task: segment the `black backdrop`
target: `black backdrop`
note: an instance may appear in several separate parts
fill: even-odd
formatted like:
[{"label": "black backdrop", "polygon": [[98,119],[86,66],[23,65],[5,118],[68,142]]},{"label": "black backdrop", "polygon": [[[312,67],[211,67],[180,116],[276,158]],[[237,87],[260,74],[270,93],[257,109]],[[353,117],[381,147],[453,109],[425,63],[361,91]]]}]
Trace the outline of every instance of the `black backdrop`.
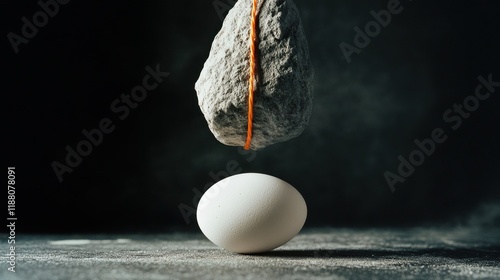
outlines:
[{"label": "black backdrop", "polygon": [[[500,88],[488,98],[454,131],[442,114],[474,93],[480,75],[500,82],[500,6],[497,1],[401,1],[403,10],[364,47],[347,62],[339,46],[343,41],[354,46],[355,26],[362,28],[374,18],[369,11],[387,9],[388,1],[296,1],[302,17],[315,69],[315,104],[309,126],[300,137],[250,154],[218,143],[211,134],[198,107],[194,86],[221,22],[214,4],[222,10],[233,1],[73,1],[59,5],[59,11],[25,43],[19,43],[17,55],[8,36],[11,32],[21,36],[24,16],[30,21],[41,8],[36,1],[2,1],[2,91],[5,117],[2,131],[4,168],[15,165],[17,173],[16,201],[19,232],[81,232],[197,230],[195,219],[189,212],[206,185],[215,182],[210,173],[223,175],[228,163],[240,172],[262,172],[282,178],[296,187],[305,197],[309,210],[307,226],[398,226],[432,224],[499,224],[499,118]],[[384,172],[398,173],[399,155],[407,159],[416,146],[413,140],[429,138],[435,128],[442,128],[448,137],[403,183],[395,183],[393,193],[384,178]],[[64,165],[68,145],[74,149],[85,137],[81,130],[92,131],[106,117],[114,124],[114,131],[103,135],[101,143],[59,182],[52,165],[56,161]],[[144,81],[147,66],[155,68],[171,74],[126,116],[113,112],[110,105]]]}]

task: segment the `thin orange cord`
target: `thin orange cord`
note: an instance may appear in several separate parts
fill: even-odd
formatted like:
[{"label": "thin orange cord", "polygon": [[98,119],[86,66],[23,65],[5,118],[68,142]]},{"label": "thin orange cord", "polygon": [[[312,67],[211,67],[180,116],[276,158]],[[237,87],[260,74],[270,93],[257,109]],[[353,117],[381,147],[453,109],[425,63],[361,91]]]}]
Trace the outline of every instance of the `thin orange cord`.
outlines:
[{"label": "thin orange cord", "polygon": [[250,40],[250,69],[249,82],[248,105],[248,118],[247,135],[246,142],[244,147],[245,151],[250,149],[253,133],[253,107],[254,99],[256,68],[256,60],[257,30],[257,4],[258,0],[253,0],[253,5],[251,15]]}]

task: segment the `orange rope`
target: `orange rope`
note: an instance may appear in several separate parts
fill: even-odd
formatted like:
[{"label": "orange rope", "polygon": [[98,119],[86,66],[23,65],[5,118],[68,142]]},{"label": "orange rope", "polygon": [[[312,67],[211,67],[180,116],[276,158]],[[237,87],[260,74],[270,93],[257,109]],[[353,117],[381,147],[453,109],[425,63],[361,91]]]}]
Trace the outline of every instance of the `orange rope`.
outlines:
[{"label": "orange rope", "polygon": [[258,0],[253,0],[253,5],[251,15],[250,40],[250,68],[249,83],[248,106],[248,118],[247,135],[246,142],[244,147],[245,151],[250,149],[253,132],[253,107],[254,99],[256,68],[256,60],[257,30],[257,4]]}]

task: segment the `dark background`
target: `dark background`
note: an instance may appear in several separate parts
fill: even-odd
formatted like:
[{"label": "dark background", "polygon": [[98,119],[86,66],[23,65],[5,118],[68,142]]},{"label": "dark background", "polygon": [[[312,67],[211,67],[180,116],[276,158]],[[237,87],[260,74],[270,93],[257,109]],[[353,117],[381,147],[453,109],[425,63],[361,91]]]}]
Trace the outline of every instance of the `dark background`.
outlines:
[{"label": "dark background", "polygon": [[[7,38],[9,32],[20,34],[23,15],[30,19],[40,8],[35,1],[5,1],[0,4],[2,23],[2,92],[5,116],[2,132],[4,166],[16,166],[18,232],[87,232],[197,230],[196,219],[190,215],[188,225],[178,207],[182,204],[193,208],[194,188],[203,191],[204,185],[215,182],[208,173],[224,171],[228,162],[236,161],[243,172],[262,172],[282,178],[292,184],[303,194],[309,209],[307,226],[386,226],[500,224],[500,178],[499,116],[500,88],[454,132],[441,118],[444,112],[474,92],[478,76],[493,74],[493,80],[500,81],[500,6],[497,1],[401,1],[404,8],[359,55],[352,55],[352,63],[347,63],[339,47],[340,42],[353,43],[355,25],[363,28],[372,18],[369,11],[386,9],[388,1],[357,1],[295,0],[301,13],[315,70],[315,103],[309,126],[299,138],[258,151],[255,155],[242,153],[238,148],[223,146],[212,136],[198,107],[194,86],[221,22],[212,1],[73,1],[61,6],[58,14],[15,54]],[[397,172],[398,155],[406,157],[415,147],[413,140],[427,138],[436,127],[443,127],[449,139],[437,147],[435,153],[392,193],[383,176],[385,171]],[[93,152],[60,183],[51,167],[53,161],[64,163],[67,145],[75,147],[84,137],[80,131],[97,128],[100,120],[109,117],[117,127]],[[122,121],[110,109],[110,103],[141,83],[148,65],[154,68],[158,64],[171,75]]]}]

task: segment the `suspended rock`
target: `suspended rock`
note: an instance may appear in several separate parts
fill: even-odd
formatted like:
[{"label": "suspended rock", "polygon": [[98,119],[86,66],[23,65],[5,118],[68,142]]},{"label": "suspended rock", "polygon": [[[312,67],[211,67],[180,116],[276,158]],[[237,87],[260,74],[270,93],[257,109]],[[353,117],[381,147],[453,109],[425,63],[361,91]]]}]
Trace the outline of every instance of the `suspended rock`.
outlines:
[{"label": "suspended rock", "polygon": [[[308,46],[296,5],[292,0],[259,0],[258,13],[258,27],[257,76],[254,103],[253,136],[250,148],[255,150],[276,143],[285,141],[300,135],[307,125],[312,107],[312,90],[314,73],[310,60]],[[215,38],[208,58],[195,86],[200,107],[207,121],[210,130],[221,143],[232,146],[244,146],[247,133],[247,127],[250,42],[249,40],[252,0],[239,0],[228,14],[220,31]]]}]

